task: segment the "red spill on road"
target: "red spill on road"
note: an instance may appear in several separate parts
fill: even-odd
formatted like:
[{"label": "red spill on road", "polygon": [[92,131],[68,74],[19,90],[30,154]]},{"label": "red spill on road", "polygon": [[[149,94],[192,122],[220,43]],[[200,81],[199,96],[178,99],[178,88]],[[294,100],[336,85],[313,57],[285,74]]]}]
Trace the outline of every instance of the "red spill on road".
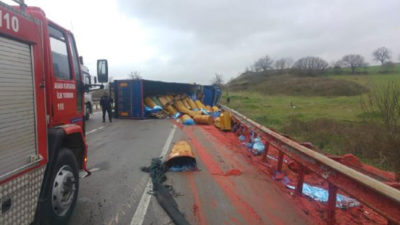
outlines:
[{"label": "red spill on road", "polygon": [[[257,168],[261,171],[270,176],[273,176],[277,164],[275,160],[269,159],[267,164],[261,161],[261,157],[250,154],[242,145],[235,134],[231,132],[224,133],[211,126],[201,126],[203,131],[210,136],[219,141],[213,141],[213,144],[218,143],[225,146],[233,152],[243,155],[244,162]],[[336,209],[336,223],[339,224],[387,224],[387,220],[368,207],[361,205],[361,206],[352,208],[345,210]],[[325,224],[324,220],[326,216],[326,204],[321,203],[301,197],[299,198],[296,197],[292,200],[317,224]],[[379,170],[374,167],[364,164],[362,164],[361,168],[368,172],[376,174],[388,180],[394,180],[395,177],[393,173]],[[315,186],[319,186],[327,189],[327,183],[325,182],[315,174],[310,174],[305,177],[305,181],[310,184]],[[294,185],[297,179],[297,175],[287,167],[283,166],[283,173],[279,174],[275,179],[285,175],[290,178],[290,184]],[[277,158],[278,154],[277,150],[271,147],[269,153],[270,156]],[[291,191],[287,190],[284,185],[277,185],[284,191],[291,194]],[[230,157],[228,159],[234,161],[234,159]],[[284,159],[290,161],[289,157]]]},{"label": "red spill on road", "polygon": [[193,214],[197,223],[198,224],[203,225],[207,225],[207,223],[204,215],[202,209],[203,208],[201,203],[197,188],[195,184],[195,183],[192,171],[187,173],[184,173],[188,178],[192,192],[194,201],[193,208]]},{"label": "red spill on road", "polygon": [[242,174],[243,173],[239,170],[237,169],[232,169],[230,170],[226,172],[225,172],[224,176],[238,176]]},{"label": "red spill on road", "polygon": [[[213,178],[223,191],[229,199],[235,208],[245,220],[247,224],[263,224],[262,218],[260,217],[252,207],[252,206],[242,199],[234,187],[234,183],[227,177],[216,175],[214,174],[225,174],[215,160],[199,142],[193,133],[193,128],[186,127],[188,128],[184,128],[186,134],[189,138],[193,146],[197,151],[197,153],[200,158]],[[273,224],[283,224],[283,222],[278,218],[272,215],[270,218]]]}]

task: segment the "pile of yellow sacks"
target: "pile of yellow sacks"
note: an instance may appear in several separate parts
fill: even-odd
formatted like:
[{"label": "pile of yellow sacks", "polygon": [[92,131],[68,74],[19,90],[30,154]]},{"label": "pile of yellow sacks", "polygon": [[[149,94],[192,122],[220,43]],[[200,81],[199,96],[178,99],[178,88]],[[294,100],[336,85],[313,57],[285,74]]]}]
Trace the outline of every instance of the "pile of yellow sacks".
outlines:
[{"label": "pile of yellow sacks", "polygon": [[[225,120],[218,117],[214,121],[213,117],[207,114],[221,111],[217,106],[207,106],[203,104],[200,100],[193,100],[186,95],[174,95],[176,96],[168,95],[161,96],[146,97],[144,100],[145,105],[151,108],[157,106],[161,106],[167,113],[174,117],[179,111],[182,115],[180,118],[181,122],[183,123],[191,118],[196,124],[211,124],[215,122],[216,127],[221,127],[221,125],[228,124],[230,128],[230,114],[228,115],[222,112],[222,115],[227,115]],[[226,126],[223,126],[225,131],[227,126]],[[227,119],[229,115],[229,123]]]}]

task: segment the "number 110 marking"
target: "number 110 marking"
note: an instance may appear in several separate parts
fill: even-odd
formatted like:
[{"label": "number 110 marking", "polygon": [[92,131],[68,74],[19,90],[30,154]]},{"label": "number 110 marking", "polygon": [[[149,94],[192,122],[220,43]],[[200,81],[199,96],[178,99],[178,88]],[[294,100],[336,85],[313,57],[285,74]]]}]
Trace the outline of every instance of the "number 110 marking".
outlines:
[{"label": "number 110 marking", "polygon": [[11,30],[15,32],[18,32],[19,30],[19,21],[17,17],[12,15],[10,20],[10,15],[9,13],[5,13],[3,16],[3,11],[0,10],[0,29],[4,25],[7,30]]}]

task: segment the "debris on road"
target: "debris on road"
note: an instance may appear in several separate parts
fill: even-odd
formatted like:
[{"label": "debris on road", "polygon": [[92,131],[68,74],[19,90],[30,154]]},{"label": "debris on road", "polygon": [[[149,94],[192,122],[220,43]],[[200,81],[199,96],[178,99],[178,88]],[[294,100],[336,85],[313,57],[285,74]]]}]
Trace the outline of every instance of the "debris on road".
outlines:
[{"label": "debris on road", "polygon": [[[309,197],[314,200],[325,203],[329,202],[328,201],[329,195],[328,190],[318,187],[310,185],[306,183],[303,184],[302,192],[304,195]],[[359,206],[360,204],[359,202],[352,198],[339,194],[337,194],[336,199],[336,206],[337,208],[346,209],[353,207]],[[290,189],[295,190],[295,187],[291,185],[286,185],[286,187]]]},{"label": "debris on road", "polygon": [[168,178],[164,174],[168,171],[168,167],[162,162],[160,158],[153,158],[150,167],[142,167],[141,170],[149,173],[153,183],[153,193],[161,207],[162,207],[176,225],[191,225],[184,216],[183,213],[179,211],[178,206],[171,192],[171,186],[167,186],[163,184]]},{"label": "debris on road", "polygon": [[165,163],[169,170],[174,172],[191,171],[196,170],[197,168],[196,160],[193,152],[191,147],[188,142],[184,141],[179,141],[174,145],[169,154]]}]

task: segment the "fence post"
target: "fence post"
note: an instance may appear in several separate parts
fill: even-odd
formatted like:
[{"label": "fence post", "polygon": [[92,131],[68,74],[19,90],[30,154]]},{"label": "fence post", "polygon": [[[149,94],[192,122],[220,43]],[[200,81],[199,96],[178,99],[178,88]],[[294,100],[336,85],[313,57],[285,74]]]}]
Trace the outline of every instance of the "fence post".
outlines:
[{"label": "fence post", "polygon": [[264,144],[265,148],[263,153],[262,156],[262,162],[268,163],[266,162],[268,162],[268,158],[267,155],[268,157],[269,145],[270,145],[268,141],[268,140],[264,142]]},{"label": "fence post", "polygon": [[277,167],[277,171],[280,172],[281,172],[283,163],[283,158],[284,154],[283,152],[279,150],[278,162]]},{"label": "fence post", "polygon": [[329,184],[329,194],[327,206],[327,224],[330,225],[334,225],[335,223],[335,217],[336,203],[337,187],[334,185],[330,183]]},{"label": "fence post", "polygon": [[304,166],[299,164],[300,166],[299,165],[298,177],[296,191],[297,194],[300,195],[302,194],[304,179],[304,170],[305,170]]}]

